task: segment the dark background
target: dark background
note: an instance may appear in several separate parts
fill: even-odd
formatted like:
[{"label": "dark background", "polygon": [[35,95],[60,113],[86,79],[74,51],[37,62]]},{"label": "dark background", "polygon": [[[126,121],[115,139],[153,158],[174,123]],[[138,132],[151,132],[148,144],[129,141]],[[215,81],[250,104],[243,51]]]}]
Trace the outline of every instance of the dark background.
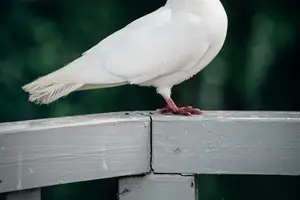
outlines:
[{"label": "dark background", "polygon": [[[27,101],[28,95],[21,90],[21,86],[37,78],[61,67],[79,56],[88,49],[110,34],[125,26],[130,22],[156,9],[165,3],[165,0],[50,0],[0,0],[0,122],[106,112],[138,110],[153,110],[164,105],[163,99],[155,93],[155,89],[132,86],[77,92],[48,106],[37,106]],[[229,27],[227,39],[221,52],[211,64],[195,77],[174,88],[173,96],[175,101],[180,105],[193,105],[205,110],[249,110],[300,111],[300,98],[298,94],[300,86],[300,51],[299,0],[221,0],[229,17]],[[250,195],[255,193],[254,187],[266,192],[268,199],[294,199],[297,181],[286,178],[288,184],[283,184],[280,178],[263,177],[232,177],[204,176],[201,183],[205,180],[208,184],[202,183],[203,199],[221,199],[222,193],[231,193],[224,200],[235,199],[233,196],[244,190],[238,187],[244,187]],[[85,186],[77,185],[56,189],[48,189],[48,199],[74,199],[79,186],[83,192]],[[294,194],[291,198],[279,198],[278,192]],[[63,194],[64,192],[72,196],[61,197],[49,194]],[[236,184],[235,178],[246,184]],[[85,188],[91,189],[94,187],[86,186]]]}]

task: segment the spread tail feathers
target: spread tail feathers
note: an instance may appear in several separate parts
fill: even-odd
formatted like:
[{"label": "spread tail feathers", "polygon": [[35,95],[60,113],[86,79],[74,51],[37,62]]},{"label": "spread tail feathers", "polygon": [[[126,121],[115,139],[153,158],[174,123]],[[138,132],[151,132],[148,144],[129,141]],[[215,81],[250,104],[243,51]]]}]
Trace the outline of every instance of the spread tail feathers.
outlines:
[{"label": "spread tail feathers", "polygon": [[112,87],[120,86],[125,84],[128,82],[120,82],[108,84],[92,84],[70,83],[55,83],[51,82],[52,78],[51,76],[46,76],[38,79],[22,87],[22,89],[29,93],[29,101],[39,104],[49,104],[62,97],[66,96],[72,92],[75,91],[87,90],[92,89],[96,89]]},{"label": "spread tail feathers", "polygon": [[72,92],[80,88],[85,84],[65,83],[48,83],[44,81],[43,77],[39,79],[22,87],[24,90],[30,94],[29,99],[29,101],[34,102],[38,104],[48,104],[64,96],[66,96]]}]

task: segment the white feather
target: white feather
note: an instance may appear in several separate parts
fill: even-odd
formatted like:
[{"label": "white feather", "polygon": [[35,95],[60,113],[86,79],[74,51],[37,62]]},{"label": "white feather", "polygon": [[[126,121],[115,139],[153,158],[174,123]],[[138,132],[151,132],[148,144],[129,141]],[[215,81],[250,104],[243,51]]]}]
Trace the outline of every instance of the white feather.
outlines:
[{"label": "white feather", "polygon": [[158,88],[158,92],[165,97],[169,97],[173,86],[180,83],[194,75],[204,68],[217,54],[220,50],[224,42],[227,29],[227,19],[226,14],[219,0],[168,0],[167,4],[163,7],[133,22],[127,26],[111,35],[86,52],[79,58],[62,68],[23,87],[30,95],[29,100],[37,103],[46,104],[50,103],[77,90],[118,86],[129,83],[133,84],[153,86]]}]

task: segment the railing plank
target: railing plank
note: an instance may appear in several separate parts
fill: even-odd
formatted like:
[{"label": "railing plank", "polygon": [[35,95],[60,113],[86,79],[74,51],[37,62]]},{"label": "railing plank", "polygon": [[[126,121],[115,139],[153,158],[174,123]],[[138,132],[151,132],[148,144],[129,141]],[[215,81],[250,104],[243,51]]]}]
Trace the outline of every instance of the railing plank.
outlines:
[{"label": "railing plank", "polygon": [[189,117],[167,116],[156,115],[152,116],[153,120],[153,146],[152,165],[155,173],[218,174],[254,174],[277,175],[300,175],[300,113],[274,112],[204,112],[202,116]]},{"label": "railing plank", "polygon": [[31,190],[27,190],[14,192],[6,194],[5,200],[41,200],[41,189],[33,189]]},{"label": "railing plank", "polygon": [[93,115],[18,122],[0,124],[0,193],[11,191],[28,189],[59,184],[112,177],[145,173],[150,171],[150,118],[146,116],[132,114],[128,115],[124,113]]},{"label": "railing plank", "polygon": [[168,175],[158,175],[152,174],[144,177],[140,177],[124,178],[119,181],[119,199],[122,200],[182,200],[196,200],[196,193],[194,177],[192,176]]}]

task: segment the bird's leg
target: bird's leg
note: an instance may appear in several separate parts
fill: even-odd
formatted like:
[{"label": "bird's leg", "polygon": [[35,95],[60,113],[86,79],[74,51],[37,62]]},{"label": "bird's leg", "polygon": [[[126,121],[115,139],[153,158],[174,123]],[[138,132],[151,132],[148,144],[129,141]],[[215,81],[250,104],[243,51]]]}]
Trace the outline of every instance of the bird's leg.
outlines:
[{"label": "bird's leg", "polygon": [[165,100],[167,104],[165,108],[159,109],[158,110],[160,113],[165,114],[183,115],[188,116],[194,115],[198,115],[202,113],[201,112],[199,109],[191,107],[192,106],[182,107],[178,108],[177,106],[171,98],[165,98]]}]

